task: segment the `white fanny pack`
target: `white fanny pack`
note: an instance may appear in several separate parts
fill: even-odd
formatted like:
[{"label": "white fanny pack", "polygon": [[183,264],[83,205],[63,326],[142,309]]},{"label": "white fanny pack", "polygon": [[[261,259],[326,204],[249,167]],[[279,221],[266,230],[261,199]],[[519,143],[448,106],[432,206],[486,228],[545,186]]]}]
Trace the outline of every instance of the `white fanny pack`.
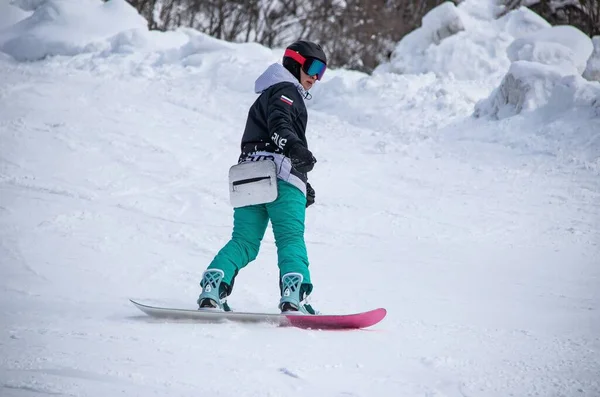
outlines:
[{"label": "white fanny pack", "polygon": [[248,161],[232,166],[229,171],[229,183],[230,199],[231,205],[235,208],[252,205],[269,203],[275,201],[278,195],[277,178],[277,168],[275,163],[271,160],[263,160],[259,161]]}]

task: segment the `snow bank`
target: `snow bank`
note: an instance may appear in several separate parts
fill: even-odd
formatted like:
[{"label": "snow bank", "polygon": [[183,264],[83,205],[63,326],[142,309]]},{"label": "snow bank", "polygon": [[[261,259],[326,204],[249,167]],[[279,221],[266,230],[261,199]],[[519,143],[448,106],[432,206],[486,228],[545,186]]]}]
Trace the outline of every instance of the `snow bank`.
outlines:
[{"label": "snow bank", "polygon": [[483,8],[488,3],[467,0],[456,6],[451,3],[445,3],[431,10],[422,20],[422,26],[404,37],[397,45],[393,52],[389,63],[385,63],[376,69],[375,73],[419,74],[432,72],[439,76],[450,76],[463,80],[497,78],[499,81],[511,64],[505,50],[513,40],[551,26],[545,20],[535,13],[524,7],[510,12],[498,20],[494,20],[495,13]]},{"label": "snow bank", "polygon": [[592,40],[594,48],[593,52],[587,62],[586,68],[583,74],[584,78],[591,81],[600,81],[600,36],[595,36]]},{"label": "snow bank", "polygon": [[38,5],[30,16],[0,32],[0,50],[10,55],[18,61],[32,61],[55,55],[75,55],[80,53],[104,50],[112,48],[116,51],[122,51],[128,47],[134,48],[144,45],[145,38],[148,33],[147,22],[124,0],[112,0],[105,3],[99,0],[50,0]]}]

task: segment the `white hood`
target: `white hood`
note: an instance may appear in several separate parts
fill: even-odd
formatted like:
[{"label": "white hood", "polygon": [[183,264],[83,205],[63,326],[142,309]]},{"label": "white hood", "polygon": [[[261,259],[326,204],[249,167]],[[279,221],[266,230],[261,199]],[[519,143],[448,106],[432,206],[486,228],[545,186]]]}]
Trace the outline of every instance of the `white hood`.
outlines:
[{"label": "white hood", "polygon": [[255,92],[259,94],[274,85],[283,82],[289,82],[294,84],[303,97],[306,97],[306,92],[298,80],[286,69],[280,63],[275,63],[271,65],[259,76],[255,82]]}]

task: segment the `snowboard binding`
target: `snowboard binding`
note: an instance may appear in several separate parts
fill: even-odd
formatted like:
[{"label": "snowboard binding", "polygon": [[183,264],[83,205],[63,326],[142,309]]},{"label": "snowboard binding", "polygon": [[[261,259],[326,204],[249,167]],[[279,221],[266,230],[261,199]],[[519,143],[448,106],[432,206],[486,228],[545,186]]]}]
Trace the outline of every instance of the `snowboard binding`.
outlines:
[{"label": "snowboard binding", "polygon": [[312,307],[307,301],[308,296],[312,288],[310,284],[302,284],[303,276],[299,273],[288,273],[282,276],[280,285],[281,293],[281,297],[279,307],[282,313],[289,314],[316,314],[315,310]]},{"label": "snowboard binding", "polygon": [[224,276],[224,271],[217,269],[209,269],[204,272],[200,284],[203,290],[197,301],[200,310],[232,311],[227,303],[227,297],[230,292],[230,287],[222,281]]}]

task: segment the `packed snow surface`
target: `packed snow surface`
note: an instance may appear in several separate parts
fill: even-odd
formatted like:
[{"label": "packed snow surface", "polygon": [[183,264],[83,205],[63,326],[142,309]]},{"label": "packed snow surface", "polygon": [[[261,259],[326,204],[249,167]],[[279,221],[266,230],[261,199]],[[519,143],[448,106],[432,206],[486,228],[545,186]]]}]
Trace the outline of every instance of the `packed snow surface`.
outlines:
[{"label": "packed snow surface", "polygon": [[[543,64],[536,58],[510,60],[507,49],[517,37],[536,47],[535,32],[548,28],[542,19],[524,8],[495,21],[486,2],[468,0],[424,17],[425,29],[398,46],[396,57],[372,76],[344,70],[330,70],[311,92],[307,137],[318,162],[309,178],[316,191],[316,204],[307,210],[306,238],[314,284],[312,304],[323,313],[349,313],[385,306],[388,318],[366,331],[333,332],[258,325],[167,322],[146,318],[127,299],[194,309],[202,272],[231,234],[231,211],[227,188],[227,169],[235,163],[256,77],[284,53],[254,44],[228,44],[186,28],[169,33],[151,32],[125,1],[21,0],[0,7],[0,396],[339,396],[484,397],[529,396],[598,397],[600,387],[600,82],[589,82],[562,63]],[[279,297],[277,259],[272,232],[267,231],[259,257],[239,274],[230,302],[234,310],[276,312]],[[508,75],[515,79],[510,98],[521,98],[521,109],[499,99]],[[581,65],[580,51],[554,52],[555,58]]]}]

